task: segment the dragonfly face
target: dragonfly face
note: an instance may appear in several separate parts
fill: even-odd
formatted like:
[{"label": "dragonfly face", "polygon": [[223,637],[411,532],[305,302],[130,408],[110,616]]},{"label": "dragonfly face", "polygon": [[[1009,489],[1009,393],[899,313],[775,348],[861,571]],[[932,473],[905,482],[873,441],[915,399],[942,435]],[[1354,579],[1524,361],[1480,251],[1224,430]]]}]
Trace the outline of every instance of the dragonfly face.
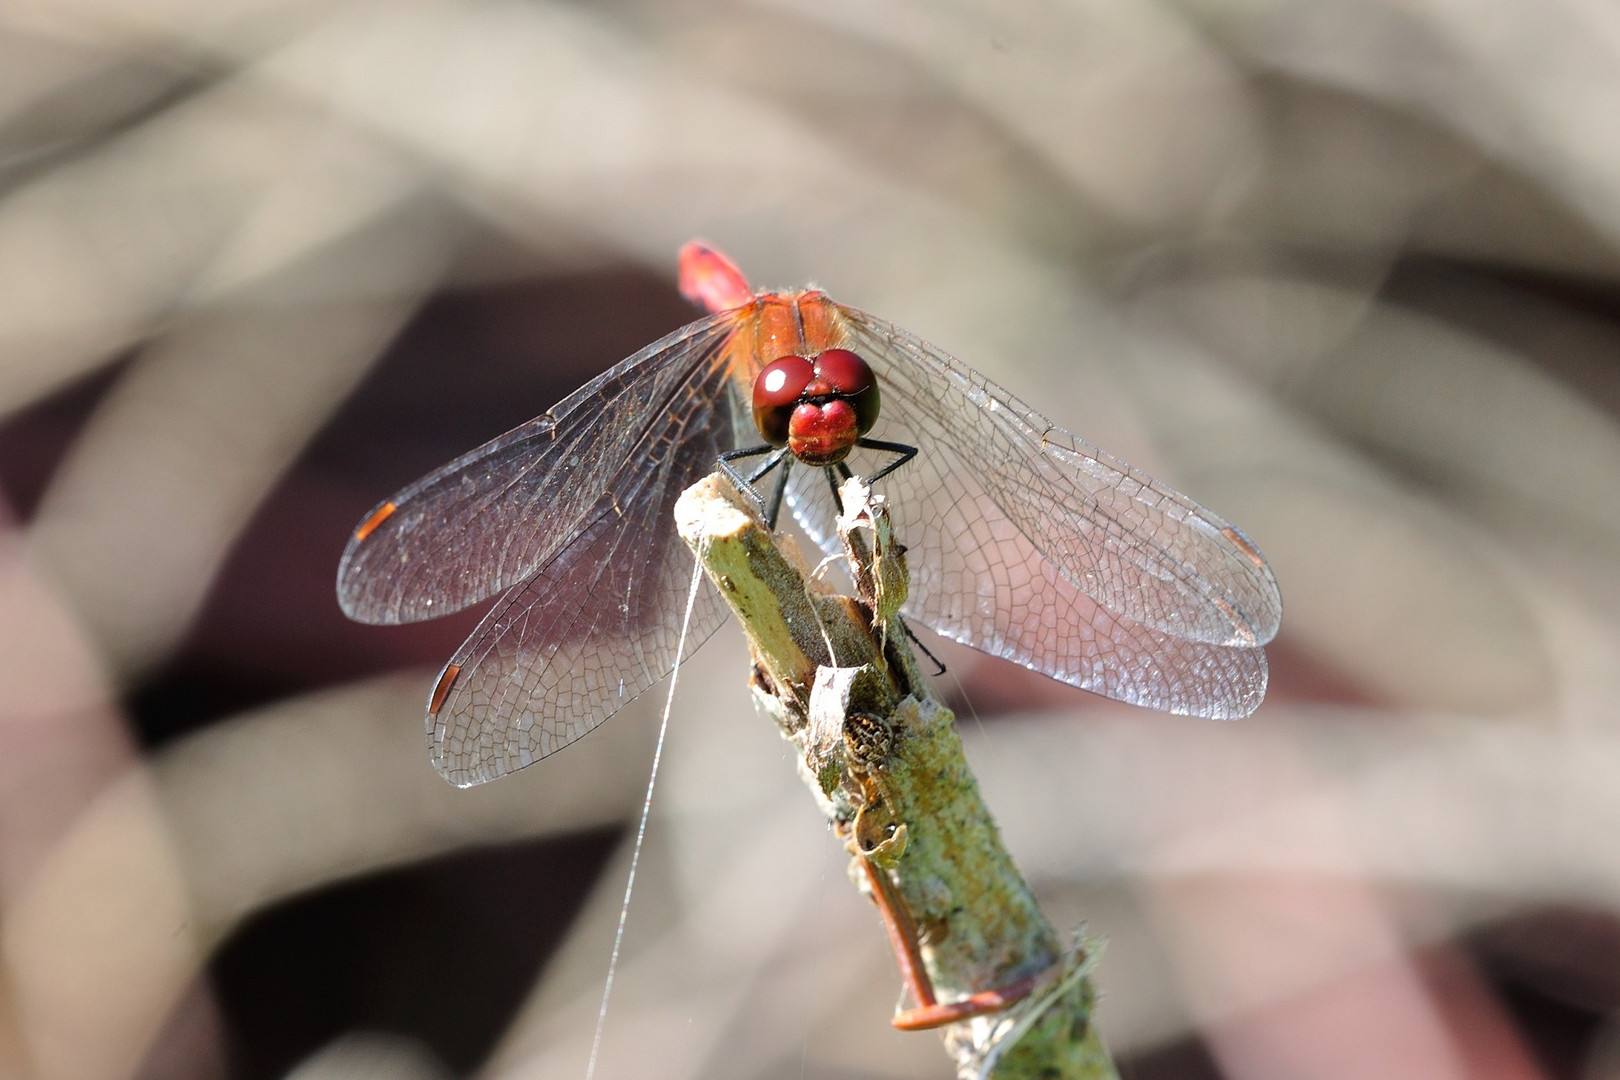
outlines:
[{"label": "dragonfly face", "polygon": [[857,354],[846,349],[830,349],[812,359],[796,355],[782,357],[765,366],[755,381],[752,396],[754,423],[768,445],[788,448],[797,460],[808,465],[826,467],[843,461],[857,442],[877,421],[881,398],[874,372]]},{"label": "dragonfly face", "polygon": [[[538,418],[461,457],[381,503],[354,531],[338,572],[338,599],[347,615],[369,623],[402,623],[446,614],[504,593],[447,665],[429,699],[426,721],[434,764],[455,784],[475,784],[524,766],[571,743],[670,672],[691,575],[691,558],[675,532],[671,512],[680,492],[760,437],[809,464],[871,472],[865,448],[919,451],[883,481],[897,534],[907,546],[912,585],[904,614],[945,636],[1113,699],[1178,713],[1229,719],[1251,713],[1265,693],[1265,645],[1276,632],[1282,606],[1271,570],[1252,542],[1218,515],[1061,428],[983,376],[920,338],[814,290],[751,293],[737,268],[712,249],[693,243],[681,252],[683,290],[712,312],[623,361]],[[785,502],[811,538],[836,553],[834,514],[820,469],[799,469],[786,481]],[[716,593],[705,590],[692,613],[691,642],[705,640],[727,615]]]}]

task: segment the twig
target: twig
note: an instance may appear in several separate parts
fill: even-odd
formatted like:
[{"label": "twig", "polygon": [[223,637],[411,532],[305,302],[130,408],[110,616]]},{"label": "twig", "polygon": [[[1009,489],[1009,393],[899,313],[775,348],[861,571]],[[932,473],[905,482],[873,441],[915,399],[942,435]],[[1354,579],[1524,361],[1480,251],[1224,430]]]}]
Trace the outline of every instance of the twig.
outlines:
[{"label": "twig", "polygon": [[857,479],[845,483],[839,529],[860,599],[832,595],[813,585],[795,546],[765,529],[748,503],[717,475],[690,487],[676,507],[678,529],[744,626],[753,652],[755,700],[798,751],[802,775],[852,857],[856,881],[879,905],[915,1006],[893,1020],[905,1029],[941,1026],[960,1078],[1102,1080],[1117,1075],[1091,1021],[1096,995],[1089,976],[1096,943],[1078,935],[1066,946],[1045,919],[1005,850],[964,757],[951,712],[928,695],[897,614],[908,586],[902,548],[892,538],[883,502]]}]

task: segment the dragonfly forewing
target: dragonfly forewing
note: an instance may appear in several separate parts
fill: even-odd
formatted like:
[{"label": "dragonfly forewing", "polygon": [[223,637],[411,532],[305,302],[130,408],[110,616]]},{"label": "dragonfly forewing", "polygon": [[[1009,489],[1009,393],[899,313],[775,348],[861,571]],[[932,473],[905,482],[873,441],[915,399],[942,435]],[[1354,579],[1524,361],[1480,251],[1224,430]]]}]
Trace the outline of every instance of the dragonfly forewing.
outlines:
[{"label": "dragonfly forewing", "polygon": [[404,623],[446,615],[514,587],[549,562],[582,527],[598,497],[630,482],[627,475],[678,438],[693,438],[702,450],[734,441],[725,411],[720,428],[707,434],[681,435],[717,411],[706,407],[694,418],[691,401],[725,399],[728,378],[718,357],[736,319],[724,313],[697,321],[649,346],[588,383],[545,414],[460,457],[407,488],[379,507],[349,542],[338,571],[338,598],[346,614],[365,623]]}]

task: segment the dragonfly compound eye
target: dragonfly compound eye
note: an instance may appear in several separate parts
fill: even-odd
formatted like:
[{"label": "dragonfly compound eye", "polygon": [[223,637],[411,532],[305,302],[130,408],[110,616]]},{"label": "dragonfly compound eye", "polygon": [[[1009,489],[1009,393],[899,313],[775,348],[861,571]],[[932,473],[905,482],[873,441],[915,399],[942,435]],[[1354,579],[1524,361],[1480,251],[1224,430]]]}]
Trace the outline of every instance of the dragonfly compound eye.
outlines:
[{"label": "dragonfly compound eye", "polygon": [[876,421],[880,397],[874,373],[860,357],[847,349],[831,349],[820,354],[812,361],[797,355],[780,358],[763,368],[753,389],[753,410],[757,428],[770,445],[787,447],[800,462],[819,467],[839,463]]},{"label": "dragonfly compound eye", "polygon": [[802,356],[790,355],[776,360],[762,369],[754,384],[752,398],[753,413],[757,429],[768,444],[778,447],[788,444],[790,419],[806,388],[816,376],[812,362]]},{"label": "dragonfly compound eye", "polygon": [[869,365],[858,354],[846,349],[830,349],[819,354],[814,360],[815,377],[827,384],[835,395],[848,402],[855,411],[858,435],[866,435],[875,424],[879,412],[880,396],[877,378]]}]

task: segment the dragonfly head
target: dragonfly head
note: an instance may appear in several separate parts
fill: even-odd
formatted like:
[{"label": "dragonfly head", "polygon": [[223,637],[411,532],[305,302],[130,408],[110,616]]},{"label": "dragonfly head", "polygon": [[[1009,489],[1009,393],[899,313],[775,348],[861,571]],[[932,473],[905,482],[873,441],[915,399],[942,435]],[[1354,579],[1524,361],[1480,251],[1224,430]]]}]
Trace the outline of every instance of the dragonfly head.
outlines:
[{"label": "dragonfly head", "polygon": [[872,428],[879,413],[880,393],[874,372],[856,353],[842,348],[826,350],[813,358],[791,355],[779,358],[762,369],[754,384],[752,404],[755,423],[762,437],[773,447],[787,446],[797,459],[811,466],[833,465],[845,458],[858,439]]}]

